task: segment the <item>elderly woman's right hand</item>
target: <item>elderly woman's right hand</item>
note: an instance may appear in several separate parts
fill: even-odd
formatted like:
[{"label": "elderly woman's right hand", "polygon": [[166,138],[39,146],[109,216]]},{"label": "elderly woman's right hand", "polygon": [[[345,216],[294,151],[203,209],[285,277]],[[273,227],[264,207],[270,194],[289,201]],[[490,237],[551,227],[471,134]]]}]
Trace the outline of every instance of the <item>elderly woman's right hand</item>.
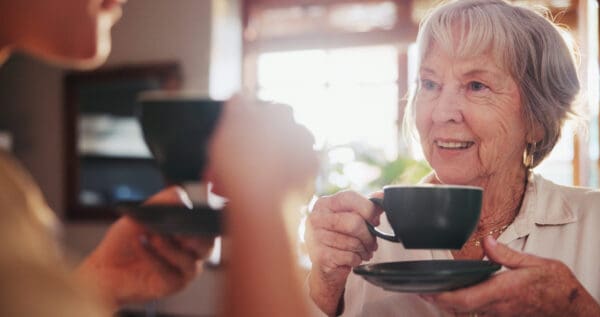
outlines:
[{"label": "elderly woman's right hand", "polygon": [[344,290],[346,280],[352,268],[370,259],[377,248],[376,239],[368,231],[365,221],[378,226],[381,210],[372,203],[365,197],[353,191],[344,191],[334,195],[323,197],[317,200],[307,222],[306,239],[308,250],[312,263],[312,267],[309,279],[310,295],[314,302],[328,315],[334,315]]}]

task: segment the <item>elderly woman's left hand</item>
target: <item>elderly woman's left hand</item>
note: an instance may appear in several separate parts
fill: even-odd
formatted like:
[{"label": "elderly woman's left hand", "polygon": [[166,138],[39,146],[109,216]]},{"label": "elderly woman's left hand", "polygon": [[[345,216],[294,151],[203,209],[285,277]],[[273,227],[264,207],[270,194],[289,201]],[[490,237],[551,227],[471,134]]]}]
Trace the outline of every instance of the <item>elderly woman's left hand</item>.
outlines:
[{"label": "elderly woman's left hand", "polygon": [[463,314],[491,316],[600,316],[600,306],[579,282],[566,265],[558,261],[539,257],[515,251],[502,244],[498,243],[491,237],[487,237],[484,242],[485,252],[489,259],[510,269],[495,275],[488,280],[477,285],[459,290],[431,295],[422,295],[422,298],[449,312]]}]

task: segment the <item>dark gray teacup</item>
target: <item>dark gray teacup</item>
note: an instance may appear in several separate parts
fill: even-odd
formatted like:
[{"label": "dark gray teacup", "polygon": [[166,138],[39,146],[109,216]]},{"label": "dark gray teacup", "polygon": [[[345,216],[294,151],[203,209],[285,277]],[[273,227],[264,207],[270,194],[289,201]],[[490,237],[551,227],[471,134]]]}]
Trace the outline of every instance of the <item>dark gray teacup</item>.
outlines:
[{"label": "dark gray teacup", "polygon": [[167,183],[180,185],[187,197],[181,201],[185,204],[142,205],[135,204],[122,204],[116,207],[118,211],[132,217],[153,231],[166,234],[205,236],[213,237],[221,233],[221,211],[208,205],[206,181],[201,178],[208,162],[208,146],[222,111],[222,103],[193,93],[185,92],[149,92],[141,95],[138,101],[139,105],[138,113],[144,139]]},{"label": "dark gray teacup", "polygon": [[394,242],[401,242],[406,249],[460,249],[472,233],[478,222],[481,210],[483,189],[478,187],[453,185],[420,185],[416,186],[384,186],[384,198],[371,198],[372,202],[382,207],[395,234],[383,233],[367,223],[370,232],[376,236]]},{"label": "dark gray teacup", "polygon": [[208,155],[207,148],[211,135],[217,124],[222,108],[222,102],[209,99],[192,93],[174,92],[153,92],[140,95],[139,119],[145,141],[167,181],[171,183],[199,182],[206,164]]}]

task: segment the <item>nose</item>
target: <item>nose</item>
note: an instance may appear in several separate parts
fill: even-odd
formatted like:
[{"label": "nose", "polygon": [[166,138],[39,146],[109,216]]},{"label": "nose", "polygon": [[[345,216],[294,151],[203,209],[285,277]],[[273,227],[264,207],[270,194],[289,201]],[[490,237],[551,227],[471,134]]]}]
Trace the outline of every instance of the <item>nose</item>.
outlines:
[{"label": "nose", "polygon": [[434,123],[443,123],[450,122],[459,123],[463,121],[463,117],[461,104],[463,103],[459,90],[452,87],[443,87],[440,93],[439,99],[437,97],[437,102],[432,111],[432,119]]}]

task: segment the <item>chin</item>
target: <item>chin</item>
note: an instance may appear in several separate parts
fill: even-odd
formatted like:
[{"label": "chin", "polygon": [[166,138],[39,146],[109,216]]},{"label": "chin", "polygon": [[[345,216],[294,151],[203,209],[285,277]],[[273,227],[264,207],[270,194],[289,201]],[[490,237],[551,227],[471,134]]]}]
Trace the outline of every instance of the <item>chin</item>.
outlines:
[{"label": "chin", "polygon": [[85,70],[96,68],[104,63],[107,59],[111,50],[111,28],[114,23],[112,15],[102,14],[94,21],[74,32],[71,38],[60,41],[56,41],[47,52],[46,56],[42,56],[45,60],[63,67]]},{"label": "chin", "polygon": [[96,68],[104,63],[107,59],[110,52],[110,42],[105,46],[100,46],[89,54],[81,55],[73,59],[71,65],[78,69],[85,70]]},{"label": "chin", "polygon": [[41,57],[48,62],[62,68],[68,68],[80,70],[88,70],[96,68],[105,62],[107,58],[108,54],[104,54],[94,51],[93,53],[87,54],[80,54],[82,53],[68,55],[64,54],[58,54],[51,56],[46,55]]},{"label": "chin", "polygon": [[108,57],[111,49],[110,36],[108,36],[96,41],[88,41],[87,43],[79,42],[76,47],[71,47],[58,51],[53,54],[45,54],[42,58],[51,63],[61,67],[78,69],[81,70],[87,70],[96,68],[104,63]]},{"label": "chin", "polygon": [[70,63],[66,65],[79,70],[89,70],[97,68],[101,65],[106,61],[106,56],[94,56],[94,57],[86,59],[79,59],[76,61]]},{"label": "chin", "polygon": [[461,185],[475,185],[471,184],[473,178],[468,175],[465,167],[460,168],[456,167],[446,167],[444,168],[434,168],[434,170],[436,177],[440,182],[444,184]]}]

